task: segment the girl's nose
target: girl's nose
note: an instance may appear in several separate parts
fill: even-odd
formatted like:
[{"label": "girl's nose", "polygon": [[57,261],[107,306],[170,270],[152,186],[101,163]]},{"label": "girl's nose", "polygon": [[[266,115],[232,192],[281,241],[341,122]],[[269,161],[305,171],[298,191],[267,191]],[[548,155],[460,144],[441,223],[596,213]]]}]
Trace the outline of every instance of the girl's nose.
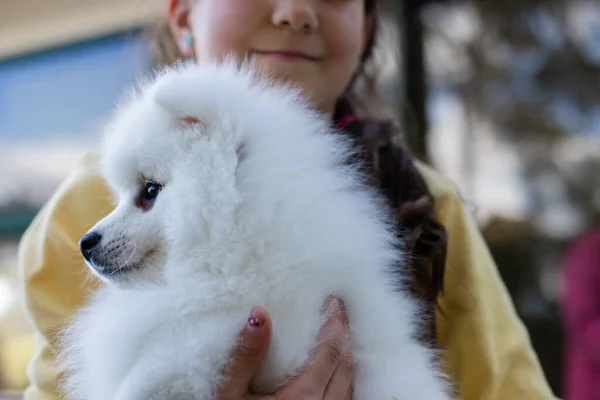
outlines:
[{"label": "girl's nose", "polygon": [[318,29],[318,19],[316,10],[312,0],[282,0],[277,1],[273,12],[273,23],[276,27],[285,28],[307,33],[311,33]]}]

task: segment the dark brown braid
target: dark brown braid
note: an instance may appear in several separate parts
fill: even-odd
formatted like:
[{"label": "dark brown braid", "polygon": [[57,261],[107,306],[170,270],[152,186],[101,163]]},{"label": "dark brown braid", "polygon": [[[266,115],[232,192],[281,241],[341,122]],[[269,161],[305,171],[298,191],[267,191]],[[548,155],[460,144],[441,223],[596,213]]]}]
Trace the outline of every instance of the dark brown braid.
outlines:
[{"label": "dark brown braid", "polygon": [[434,209],[434,199],[429,192],[424,180],[408,153],[398,145],[394,139],[398,131],[392,123],[358,119],[345,126],[343,130],[355,138],[371,177],[373,185],[379,188],[391,206],[399,226],[399,238],[404,250],[409,256],[410,289],[416,297],[426,302],[426,330],[422,339],[428,343],[435,344],[436,333],[435,320],[436,299],[443,289],[443,281],[446,257],[447,237],[445,228],[435,220]]},{"label": "dark brown braid", "polygon": [[[356,118],[342,127],[345,132],[356,138],[375,184],[383,193],[395,212],[402,236],[400,239],[405,251],[410,255],[410,287],[416,296],[427,303],[426,330],[423,340],[435,345],[436,332],[435,321],[435,309],[437,297],[442,292],[447,249],[447,234],[445,228],[435,220],[434,209],[434,198],[430,193],[424,180],[407,151],[397,144],[398,130],[393,123]],[[343,119],[355,114],[351,92],[354,79],[346,93],[338,102],[335,110],[334,121],[339,124]],[[365,0],[365,8],[367,15],[373,16],[376,24],[377,5],[384,0]],[[375,43],[374,31],[362,56],[363,65],[370,61]],[[360,68],[356,78],[361,75],[371,92],[375,92],[374,80],[364,76],[364,68]]]}]

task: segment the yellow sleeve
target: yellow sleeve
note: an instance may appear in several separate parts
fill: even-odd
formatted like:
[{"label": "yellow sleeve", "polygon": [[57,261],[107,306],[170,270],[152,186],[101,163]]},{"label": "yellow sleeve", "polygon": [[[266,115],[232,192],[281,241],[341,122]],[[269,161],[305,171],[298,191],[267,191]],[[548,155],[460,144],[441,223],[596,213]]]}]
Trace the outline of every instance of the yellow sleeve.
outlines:
[{"label": "yellow sleeve", "polygon": [[524,326],[518,317],[486,244],[475,222],[466,211],[454,187],[431,168],[419,164],[420,169],[436,202],[436,214],[439,222],[445,226],[448,234],[448,248],[444,291],[439,300],[440,310],[436,316],[438,331],[438,346],[443,350],[446,369],[462,400],[540,400],[555,399],[547,382]]},{"label": "yellow sleeve", "polygon": [[109,191],[101,178],[93,172],[94,156],[88,154],[76,167],[36,217],[22,238],[19,247],[19,276],[22,300],[26,314],[35,331],[34,352],[27,371],[30,384],[25,393],[24,400],[55,400],[60,398],[57,392],[58,376],[54,363],[55,357],[54,335],[75,309],[83,305],[87,295],[97,283],[86,270],[83,259],[78,249],[79,238],[93,225],[112,210]]}]

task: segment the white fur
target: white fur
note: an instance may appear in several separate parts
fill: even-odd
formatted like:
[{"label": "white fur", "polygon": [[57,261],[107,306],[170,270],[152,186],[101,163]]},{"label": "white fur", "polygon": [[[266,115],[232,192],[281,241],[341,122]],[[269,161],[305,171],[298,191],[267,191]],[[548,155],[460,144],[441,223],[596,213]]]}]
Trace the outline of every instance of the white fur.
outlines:
[{"label": "white fur", "polygon": [[[67,371],[66,390],[71,399],[106,400],[136,400],[188,398],[208,400],[221,380],[221,372],[253,305],[265,306],[272,317],[274,338],[267,359],[252,385],[258,390],[272,390],[299,371],[312,349],[323,321],[320,309],[329,293],[343,297],[349,317],[355,364],[355,400],[447,400],[447,385],[434,360],[434,353],[415,339],[419,328],[418,307],[401,283],[401,258],[393,225],[388,224],[383,202],[368,188],[358,170],[345,163],[353,148],[345,136],[330,129],[328,120],[307,108],[296,91],[272,85],[254,75],[251,68],[230,63],[201,66],[191,63],[170,68],[142,87],[119,112],[110,126],[102,159],[102,172],[119,198],[116,210],[91,229],[102,234],[99,251],[119,272],[107,275],[94,270],[106,283],[63,333],[62,367]],[[134,199],[141,187],[140,176],[165,184],[152,209],[144,212],[134,206]],[[201,123],[183,123],[180,117],[197,117]]]}]

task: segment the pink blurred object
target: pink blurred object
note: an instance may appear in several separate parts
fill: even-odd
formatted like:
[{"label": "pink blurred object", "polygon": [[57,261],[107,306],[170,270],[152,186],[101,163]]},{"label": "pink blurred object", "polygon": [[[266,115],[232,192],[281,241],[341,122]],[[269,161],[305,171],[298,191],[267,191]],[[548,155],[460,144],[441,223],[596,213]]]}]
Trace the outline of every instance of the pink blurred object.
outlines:
[{"label": "pink blurred object", "polygon": [[562,305],[567,338],[565,372],[565,381],[564,400],[600,400],[600,226],[588,231],[574,241],[569,250],[565,261],[564,272],[564,292],[562,298]]}]

